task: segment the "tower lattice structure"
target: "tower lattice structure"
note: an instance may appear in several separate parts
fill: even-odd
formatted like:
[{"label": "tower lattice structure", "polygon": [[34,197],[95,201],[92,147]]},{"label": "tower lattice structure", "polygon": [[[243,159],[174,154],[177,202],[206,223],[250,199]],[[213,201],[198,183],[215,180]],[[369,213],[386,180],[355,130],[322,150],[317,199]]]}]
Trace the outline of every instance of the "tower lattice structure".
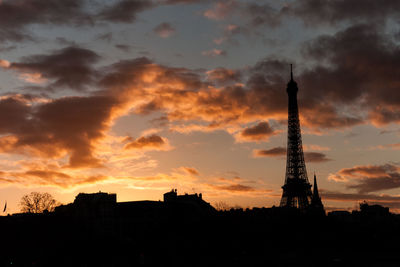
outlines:
[{"label": "tower lattice structure", "polygon": [[301,209],[305,209],[309,207],[312,198],[311,185],[308,179],[303,150],[299,116],[297,100],[297,95],[298,89],[297,84],[293,79],[292,64],[291,66],[291,79],[287,85],[288,103],[288,128],[287,151],[287,161],[286,168],[285,183],[282,187],[283,191],[280,206],[283,207],[293,207]]}]

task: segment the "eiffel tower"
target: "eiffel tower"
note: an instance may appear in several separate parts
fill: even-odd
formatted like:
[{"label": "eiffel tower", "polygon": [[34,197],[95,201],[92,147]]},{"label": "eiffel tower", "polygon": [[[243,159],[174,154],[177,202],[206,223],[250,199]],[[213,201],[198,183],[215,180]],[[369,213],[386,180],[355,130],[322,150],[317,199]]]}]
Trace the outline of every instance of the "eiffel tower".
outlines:
[{"label": "eiffel tower", "polygon": [[291,79],[287,85],[288,103],[288,129],[287,152],[287,161],[286,168],[285,183],[282,187],[283,191],[280,206],[283,207],[294,207],[303,210],[307,209],[310,206],[312,198],[311,185],[308,179],[307,172],[305,164],[303,151],[299,116],[297,100],[297,95],[298,89],[297,84],[293,79],[292,64],[291,66]]}]

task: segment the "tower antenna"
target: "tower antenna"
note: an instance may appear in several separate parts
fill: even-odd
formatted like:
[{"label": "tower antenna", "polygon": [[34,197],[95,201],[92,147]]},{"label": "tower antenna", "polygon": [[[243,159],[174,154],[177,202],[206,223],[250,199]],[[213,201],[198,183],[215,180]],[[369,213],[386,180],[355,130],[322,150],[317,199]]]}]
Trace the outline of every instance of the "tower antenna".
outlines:
[{"label": "tower antenna", "polygon": [[292,70],[293,66],[292,65],[294,64],[290,64],[291,72],[291,79],[293,82],[293,71]]}]

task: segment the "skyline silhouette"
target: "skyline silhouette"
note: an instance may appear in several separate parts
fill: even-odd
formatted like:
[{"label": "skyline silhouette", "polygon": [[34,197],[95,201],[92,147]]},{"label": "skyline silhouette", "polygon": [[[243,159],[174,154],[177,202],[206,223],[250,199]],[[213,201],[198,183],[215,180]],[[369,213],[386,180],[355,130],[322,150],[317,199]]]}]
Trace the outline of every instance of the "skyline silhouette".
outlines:
[{"label": "skyline silhouette", "polygon": [[[374,1],[331,1],[315,4],[313,0],[269,1],[220,0],[216,1],[190,0],[157,0],[139,1],[117,0],[67,0],[2,0],[0,7],[0,204],[8,207],[3,214],[20,212],[18,204],[22,196],[32,192],[48,192],[62,204],[71,203],[79,192],[113,192],[118,194],[118,201],[159,200],[161,195],[172,188],[190,194],[201,192],[212,205],[222,201],[228,205],[246,208],[279,206],[287,161],[287,124],[288,108],[286,84],[290,80],[288,66],[293,63],[295,77],[300,89],[297,95],[303,155],[308,174],[317,173],[319,196],[326,211],[356,209],[363,201],[388,207],[393,212],[400,212],[399,184],[400,118],[399,62],[400,58],[397,17],[400,10],[400,3],[390,0],[378,4]],[[308,191],[307,198],[311,198],[312,190]]]}]

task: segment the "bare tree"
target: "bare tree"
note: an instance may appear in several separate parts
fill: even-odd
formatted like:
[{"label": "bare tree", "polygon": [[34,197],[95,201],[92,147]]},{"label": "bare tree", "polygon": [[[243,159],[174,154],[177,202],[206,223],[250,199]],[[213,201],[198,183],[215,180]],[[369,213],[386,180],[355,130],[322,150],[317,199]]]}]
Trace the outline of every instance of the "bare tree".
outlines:
[{"label": "bare tree", "polygon": [[42,213],[45,211],[50,211],[48,212],[54,211],[54,209],[59,203],[55,200],[51,194],[47,193],[36,192],[32,192],[28,195],[25,195],[22,197],[20,202],[21,212],[28,213]]},{"label": "bare tree", "polygon": [[230,209],[231,208],[226,202],[222,201],[217,201],[219,202],[214,203],[214,206],[216,210],[221,211],[225,211]]}]

